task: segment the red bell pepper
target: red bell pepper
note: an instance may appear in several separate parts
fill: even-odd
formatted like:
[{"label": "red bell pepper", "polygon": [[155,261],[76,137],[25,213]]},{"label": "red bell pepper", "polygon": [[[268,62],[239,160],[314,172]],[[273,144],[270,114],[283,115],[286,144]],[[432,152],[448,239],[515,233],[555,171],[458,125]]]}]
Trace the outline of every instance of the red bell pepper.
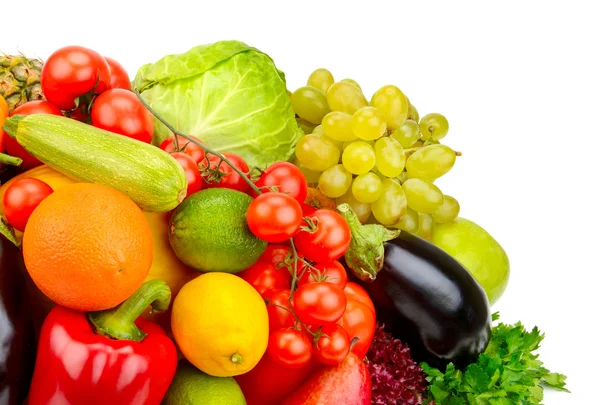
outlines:
[{"label": "red bell pepper", "polygon": [[177,355],[175,345],[166,335],[161,327],[138,317],[151,305],[154,311],[165,311],[168,307],[172,296],[168,287],[162,280],[153,280],[145,283],[126,301],[114,309],[86,314],[63,307],[55,307],[48,315],[42,326],[35,369],[29,396],[29,405],[87,405],[100,404],[123,405],[159,405],[167,391],[176,371]]}]

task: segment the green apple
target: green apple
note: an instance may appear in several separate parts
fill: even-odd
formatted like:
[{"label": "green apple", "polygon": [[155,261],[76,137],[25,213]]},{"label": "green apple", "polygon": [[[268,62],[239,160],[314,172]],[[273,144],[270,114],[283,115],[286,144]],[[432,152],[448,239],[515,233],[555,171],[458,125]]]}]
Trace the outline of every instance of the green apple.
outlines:
[{"label": "green apple", "polygon": [[451,222],[436,225],[431,242],[447,252],[461,263],[483,287],[491,305],[498,301],[508,284],[510,269],[508,257],[501,245],[483,228],[473,222],[463,218],[458,218]]}]

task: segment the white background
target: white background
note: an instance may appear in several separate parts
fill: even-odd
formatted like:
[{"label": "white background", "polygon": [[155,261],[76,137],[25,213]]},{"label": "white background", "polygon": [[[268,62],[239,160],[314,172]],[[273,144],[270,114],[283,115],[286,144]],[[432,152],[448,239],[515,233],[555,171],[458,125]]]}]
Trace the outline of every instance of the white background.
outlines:
[{"label": "white background", "polygon": [[349,77],[359,81],[368,98],[381,84],[398,84],[422,114],[439,111],[448,117],[451,130],[444,142],[464,153],[451,173],[438,182],[445,192],[460,199],[462,215],[481,224],[504,246],[511,260],[511,282],[501,301],[494,307],[506,322],[523,321],[529,328],[538,325],[546,334],[540,356],[549,369],[567,374],[572,395],[545,391],[547,405],[596,403],[597,367],[599,363],[597,327],[599,224],[598,180],[600,153],[600,63],[598,58],[600,29],[594,9],[582,2],[467,2],[287,1],[268,2],[184,1],[30,1],[24,6],[2,0],[0,50],[47,58],[54,49],[67,45],[85,45],[122,62],[133,77],[138,67],[170,53],[182,52],[193,46],[225,39],[239,39],[267,52],[287,75],[290,90],[303,85],[309,73],[317,67],[328,67],[337,79]]}]

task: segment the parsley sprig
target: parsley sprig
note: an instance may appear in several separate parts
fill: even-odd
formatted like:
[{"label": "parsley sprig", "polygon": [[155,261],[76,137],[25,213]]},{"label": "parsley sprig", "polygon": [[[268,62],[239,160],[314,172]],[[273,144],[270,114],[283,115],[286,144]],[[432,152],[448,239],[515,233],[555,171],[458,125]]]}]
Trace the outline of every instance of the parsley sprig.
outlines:
[{"label": "parsley sprig", "polygon": [[[463,370],[456,369],[452,363],[447,366],[444,372],[425,363],[420,364],[427,376],[429,397],[438,405],[461,405],[465,404],[484,405],[527,405],[540,404],[543,399],[543,387],[547,386],[562,391],[569,392],[566,388],[566,376],[558,373],[552,373],[545,368],[534,352],[539,348],[544,336],[536,326],[529,332],[520,322],[513,325],[500,323],[493,328],[490,342],[485,352],[481,354],[476,362],[468,366]],[[494,320],[498,319],[497,313],[493,315]]]}]

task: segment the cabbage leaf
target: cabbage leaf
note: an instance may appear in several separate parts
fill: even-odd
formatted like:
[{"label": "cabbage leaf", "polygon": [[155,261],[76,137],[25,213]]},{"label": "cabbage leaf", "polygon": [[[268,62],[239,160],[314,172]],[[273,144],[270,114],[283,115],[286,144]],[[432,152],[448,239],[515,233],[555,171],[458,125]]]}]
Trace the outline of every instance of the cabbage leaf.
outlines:
[{"label": "cabbage leaf", "polygon": [[[284,73],[277,69],[272,59],[264,53],[239,41],[223,41],[212,44],[197,46],[184,53],[166,56],[156,62],[142,66],[137,73],[133,83],[152,108],[178,130],[197,137],[219,152],[233,152],[243,157],[249,165],[263,167],[275,161],[287,160],[292,156],[296,142],[303,134],[296,121],[287,92]],[[172,134],[162,123],[155,119],[155,131],[153,143],[157,145]]]}]

